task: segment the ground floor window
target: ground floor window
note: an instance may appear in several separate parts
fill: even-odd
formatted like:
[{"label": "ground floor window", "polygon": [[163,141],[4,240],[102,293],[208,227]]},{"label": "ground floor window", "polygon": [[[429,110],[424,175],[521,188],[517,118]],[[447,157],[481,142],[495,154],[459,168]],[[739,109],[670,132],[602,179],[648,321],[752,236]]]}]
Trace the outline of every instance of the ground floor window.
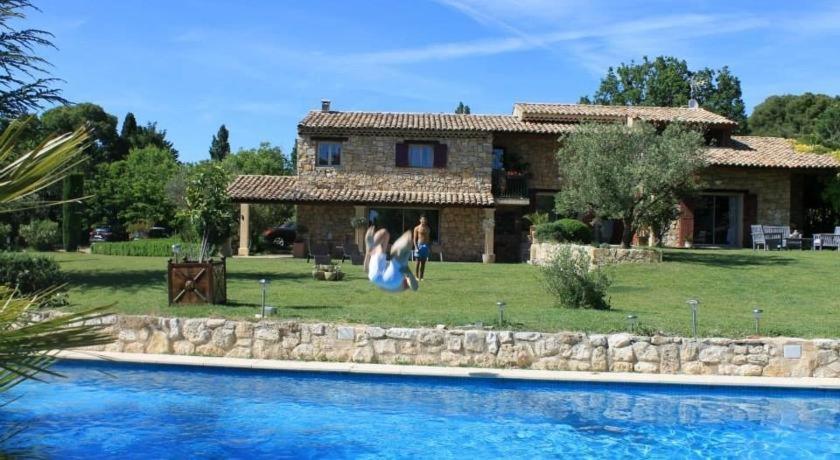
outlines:
[{"label": "ground floor window", "polygon": [[391,208],[373,208],[369,215],[374,218],[374,225],[378,228],[383,228],[387,229],[394,239],[406,231],[412,230],[419,222],[421,216],[425,216],[431,229],[431,237],[432,241],[439,241],[439,210],[433,209]]},{"label": "ground floor window", "polygon": [[694,244],[705,244],[723,246],[738,246],[740,238],[742,213],[742,196],[738,194],[705,194],[699,196],[694,202],[694,227],[693,232]]}]

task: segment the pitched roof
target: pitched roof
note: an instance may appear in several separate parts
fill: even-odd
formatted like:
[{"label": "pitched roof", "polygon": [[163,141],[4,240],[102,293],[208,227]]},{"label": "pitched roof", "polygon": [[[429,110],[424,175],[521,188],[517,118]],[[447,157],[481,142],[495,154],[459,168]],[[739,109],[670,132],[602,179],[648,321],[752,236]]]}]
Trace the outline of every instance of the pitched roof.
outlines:
[{"label": "pitched roof", "polygon": [[575,127],[565,123],[536,123],[523,121],[517,117],[509,115],[472,115],[444,113],[402,113],[380,112],[331,112],[311,111],[298,125],[299,131],[308,133],[322,131],[345,130],[364,130],[381,131],[396,130],[405,131],[472,132],[478,133],[489,132],[517,132],[557,134],[571,131]]},{"label": "pitched roof", "polygon": [[787,139],[775,137],[745,136],[732,136],[732,146],[708,148],[708,159],[710,164],[718,166],[765,167],[788,168],[840,168],[840,161],[831,155],[826,155],[796,152],[791,141]]},{"label": "pitched roof", "polygon": [[228,194],[234,202],[283,202],[306,203],[348,203],[371,204],[428,205],[482,207],[489,207],[494,205],[493,195],[488,191],[484,193],[460,192],[389,190],[374,190],[319,187],[303,183],[295,176],[240,175],[228,186]]},{"label": "pitched roof", "polygon": [[578,104],[535,103],[515,103],[513,114],[525,121],[573,121],[607,119],[635,118],[647,121],[662,122],[681,121],[681,122],[723,126],[737,126],[736,122],[702,108],[637,106],[617,106]]}]

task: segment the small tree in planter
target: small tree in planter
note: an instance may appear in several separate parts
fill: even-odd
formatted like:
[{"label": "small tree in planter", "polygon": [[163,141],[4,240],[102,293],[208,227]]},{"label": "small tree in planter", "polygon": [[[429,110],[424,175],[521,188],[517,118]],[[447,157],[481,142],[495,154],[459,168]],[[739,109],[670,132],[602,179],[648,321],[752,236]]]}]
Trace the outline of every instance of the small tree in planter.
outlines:
[{"label": "small tree in planter", "polygon": [[231,235],[235,220],[235,211],[228,197],[226,190],[229,180],[227,173],[220,165],[213,163],[206,163],[195,168],[188,179],[185,191],[185,199],[186,209],[180,213],[193,224],[201,236],[201,240],[197,254],[187,254],[183,262],[169,261],[168,277],[169,281],[169,303],[208,303],[221,304],[226,302],[226,266],[224,257],[214,262],[212,255],[220,245]]}]

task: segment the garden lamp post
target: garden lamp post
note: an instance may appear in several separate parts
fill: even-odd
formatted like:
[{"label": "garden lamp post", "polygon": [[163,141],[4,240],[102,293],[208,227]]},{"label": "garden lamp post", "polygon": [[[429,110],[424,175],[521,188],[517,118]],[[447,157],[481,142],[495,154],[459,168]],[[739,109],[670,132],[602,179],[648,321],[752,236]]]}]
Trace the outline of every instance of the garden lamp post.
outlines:
[{"label": "garden lamp post", "polygon": [[181,245],[179,244],[172,244],[171,249],[174,256],[175,263],[179,263],[179,257],[181,250]]},{"label": "garden lamp post", "polygon": [[497,304],[499,315],[499,324],[500,326],[504,324],[504,313],[506,305],[507,304],[503,301],[498,301]]},{"label": "garden lamp post", "polygon": [[761,316],[763,312],[763,310],[757,308],[753,310],[754,323],[755,327],[755,334],[758,335],[759,333],[759,329]]},{"label": "garden lamp post", "polygon": [[699,303],[699,300],[693,299],[689,299],[687,302],[691,310],[692,316],[692,332],[695,339],[698,335],[697,328],[697,311]]},{"label": "garden lamp post", "polygon": [[266,313],[266,305],[268,286],[271,282],[267,279],[264,278],[259,280],[260,288],[261,286],[262,300],[262,314],[261,316],[264,320]]},{"label": "garden lamp post", "polygon": [[637,328],[638,321],[638,317],[635,315],[630,314],[632,315],[627,315],[626,319],[627,319],[629,329],[631,332],[635,332]]}]

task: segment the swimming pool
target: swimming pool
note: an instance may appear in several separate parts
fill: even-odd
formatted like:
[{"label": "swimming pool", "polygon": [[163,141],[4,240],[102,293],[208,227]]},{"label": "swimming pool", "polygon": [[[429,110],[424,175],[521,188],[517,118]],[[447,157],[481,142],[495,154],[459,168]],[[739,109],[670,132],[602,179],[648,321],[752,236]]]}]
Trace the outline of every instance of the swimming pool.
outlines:
[{"label": "swimming pool", "polygon": [[52,380],[50,384],[28,382],[15,388],[9,396],[23,396],[0,410],[0,423],[5,433],[13,426],[28,427],[5,444],[3,450],[59,458],[117,457],[122,458],[411,458],[569,457],[584,458],[826,458],[840,456],[840,393],[833,391],[772,390],[643,385],[590,384],[479,379],[458,379],[287,372],[67,361],[54,367],[68,378]]}]

